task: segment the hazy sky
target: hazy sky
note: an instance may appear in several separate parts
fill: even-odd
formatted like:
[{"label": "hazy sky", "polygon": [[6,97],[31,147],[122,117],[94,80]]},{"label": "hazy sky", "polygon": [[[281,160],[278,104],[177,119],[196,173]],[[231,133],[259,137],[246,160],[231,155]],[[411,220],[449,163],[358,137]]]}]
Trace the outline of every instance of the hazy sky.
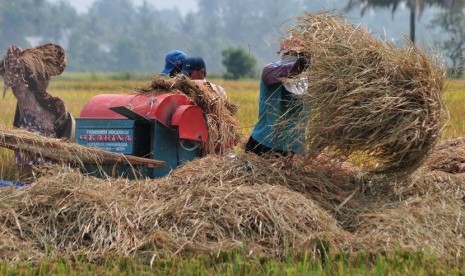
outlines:
[{"label": "hazy sky", "polygon": [[[158,9],[173,8],[177,8],[183,15],[189,11],[195,11],[197,7],[197,1],[193,0],[146,0],[148,3]],[[96,0],[61,0],[61,1],[67,2],[71,4],[78,12],[85,12],[92,4]],[[136,6],[143,4],[143,0],[132,0]],[[54,2],[59,2],[60,0],[51,0],[49,1]]]},{"label": "hazy sky", "polygon": [[[169,9],[176,8],[182,13],[180,14],[185,14],[190,11],[197,11],[197,0],[146,0],[148,3],[158,9]],[[48,0],[52,2],[57,2],[62,1],[70,3],[77,11],[81,13],[86,11],[96,0]],[[341,3],[338,3],[342,0],[320,0],[319,2],[321,10],[330,10],[336,7],[341,7]],[[141,5],[144,0],[131,0],[137,6]],[[341,1],[346,3],[346,0]],[[342,4],[343,7],[346,4]]]}]

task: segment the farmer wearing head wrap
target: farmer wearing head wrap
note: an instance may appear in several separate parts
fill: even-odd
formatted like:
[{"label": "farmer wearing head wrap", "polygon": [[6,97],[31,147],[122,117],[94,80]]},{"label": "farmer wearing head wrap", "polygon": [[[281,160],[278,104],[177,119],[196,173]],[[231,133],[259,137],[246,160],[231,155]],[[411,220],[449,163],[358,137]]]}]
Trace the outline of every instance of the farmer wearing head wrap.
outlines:
[{"label": "farmer wearing head wrap", "polygon": [[179,50],[173,50],[169,52],[168,52],[165,57],[165,66],[161,73],[159,74],[162,76],[166,76],[173,77],[177,75],[181,72],[184,60],[186,59],[187,55],[183,52]]},{"label": "farmer wearing head wrap", "polygon": [[[260,85],[259,108],[258,120],[245,147],[245,151],[255,153],[259,155],[269,153],[281,155],[296,154],[305,155],[305,123],[308,112],[303,108],[300,95],[306,92],[307,86],[306,79],[298,76],[308,67],[308,56],[305,55],[303,47],[298,39],[290,37],[282,41],[278,54],[280,55],[280,60],[267,65],[263,68]],[[284,80],[294,78],[294,80],[289,82]]]},{"label": "farmer wearing head wrap", "polygon": [[207,74],[205,62],[202,57],[198,56],[192,56],[194,57],[189,57],[184,61],[181,73],[186,76],[195,81],[204,85],[208,85],[217,93],[222,97],[226,98],[226,92],[224,88],[216,84],[209,82],[205,79]]}]

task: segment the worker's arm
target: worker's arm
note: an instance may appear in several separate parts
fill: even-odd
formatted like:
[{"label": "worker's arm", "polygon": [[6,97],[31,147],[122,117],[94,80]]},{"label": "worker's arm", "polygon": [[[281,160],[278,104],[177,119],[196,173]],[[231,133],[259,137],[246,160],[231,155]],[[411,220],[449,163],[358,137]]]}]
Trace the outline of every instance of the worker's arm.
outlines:
[{"label": "worker's arm", "polygon": [[288,78],[301,73],[306,67],[306,62],[305,58],[300,58],[293,62],[282,63],[278,62],[269,64],[265,66],[262,72],[262,77],[263,83],[267,86],[275,85],[276,84],[281,83],[283,78]]},{"label": "worker's arm", "polygon": [[282,64],[280,63],[272,63],[265,66],[262,72],[262,79],[263,83],[267,86],[271,86],[282,82],[282,78],[290,77],[289,76],[291,71],[293,67],[294,63],[293,62],[291,63]]}]

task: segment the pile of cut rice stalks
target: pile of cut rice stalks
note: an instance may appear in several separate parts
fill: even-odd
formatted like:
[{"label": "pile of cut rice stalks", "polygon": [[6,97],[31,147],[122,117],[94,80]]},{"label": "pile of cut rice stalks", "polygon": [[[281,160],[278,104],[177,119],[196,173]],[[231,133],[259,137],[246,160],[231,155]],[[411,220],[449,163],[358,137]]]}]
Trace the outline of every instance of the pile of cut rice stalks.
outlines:
[{"label": "pile of cut rice stalks", "polygon": [[[0,222],[1,238],[9,241],[0,245],[0,259],[12,261],[31,259],[35,260],[48,254],[73,258],[80,256],[93,261],[114,254],[139,257],[148,261],[154,256],[162,255],[206,253],[215,255],[222,251],[243,250],[253,256],[283,257],[289,252],[309,251],[317,257],[323,254],[348,252],[352,254],[361,252],[380,253],[402,250],[422,251],[453,260],[460,260],[465,249],[465,218],[461,214],[465,209],[463,202],[465,195],[465,175],[430,169],[435,166],[429,161],[438,160],[435,152],[426,163],[406,179],[390,175],[364,173],[351,164],[322,156],[314,160],[275,158],[263,158],[243,153],[233,157],[213,155],[188,163],[163,179],[132,181],[121,179],[99,179],[84,175],[68,167],[51,167],[28,187],[0,189]],[[451,150],[448,159],[455,159],[454,152],[460,152]],[[437,154],[444,155],[444,151],[438,150]],[[464,144],[458,144],[461,151]]]}]

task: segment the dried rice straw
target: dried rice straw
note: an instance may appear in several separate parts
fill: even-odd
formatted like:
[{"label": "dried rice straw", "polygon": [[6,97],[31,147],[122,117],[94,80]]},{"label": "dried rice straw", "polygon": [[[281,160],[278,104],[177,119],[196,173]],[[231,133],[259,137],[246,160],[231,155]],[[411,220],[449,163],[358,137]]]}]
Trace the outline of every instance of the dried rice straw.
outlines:
[{"label": "dried rice straw", "polygon": [[[65,51],[61,46],[52,43],[48,43],[35,47],[27,49],[21,52],[18,59],[24,67],[25,71],[34,79],[49,79],[53,76],[60,75],[65,69],[67,65],[67,59]],[[4,75],[3,74],[4,70],[4,62],[3,58],[0,62],[0,74]]]},{"label": "dried rice straw", "polygon": [[400,250],[411,250],[437,254],[449,260],[460,260],[465,249],[465,244],[461,238],[465,231],[463,198],[465,194],[465,176],[422,167],[408,178],[395,178],[387,174],[365,174],[350,164],[320,156],[316,159],[263,158],[252,154],[241,153],[234,157],[212,155],[189,162],[162,179],[133,181],[123,179],[99,179],[83,175],[68,168],[55,167],[28,187],[17,189],[0,189],[0,221],[11,241],[7,246],[16,252],[13,259],[7,255],[0,256],[4,260],[19,260],[25,257],[25,244],[37,251],[33,256],[54,255],[65,257],[85,256],[89,260],[96,260],[112,254],[136,256],[149,260],[153,255],[192,254],[202,253],[210,254],[239,249],[251,254],[283,257],[290,250],[294,252],[309,251],[316,256],[327,253],[348,252],[352,254],[367,252],[375,254]]},{"label": "dried rice straw", "polygon": [[[62,256],[86,256],[90,261],[112,253],[128,255],[138,254],[151,255],[154,249],[160,254],[187,254],[191,252],[203,252],[213,254],[226,250],[243,249],[254,254],[263,254],[269,256],[285,256],[288,247],[298,251],[309,250],[317,255],[325,253],[320,251],[323,242],[326,250],[336,250],[350,238],[350,234],[339,228],[334,218],[316,202],[289,187],[305,190],[296,176],[292,181],[281,182],[287,178],[281,172],[282,166],[288,166],[284,160],[275,160],[270,167],[265,165],[273,161],[243,154],[233,159],[212,155],[185,165],[164,179],[133,182],[123,179],[104,180],[84,176],[67,168],[56,168],[30,186],[19,189],[0,190],[0,221],[19,238],[40,245],[43,251]],[[319,178],[317,174],[311,173],[307,176],[314,181],[307,187],[318,199],[321,194],[324,180]],[[265,169],[262,173],[254,176],[248,173],[250,169],[255,170]],[[224,172],[217,174],[211,174],[211,170]],[[323,205],[332,206],[330,200]],[[213,175],[224,180],[219,182]]]},{"label": "dried rice straw", "polygon": [[32,132],[16,128],[0,127],[0,147],[26,152],[31,154],[61,162],[75,164],[83,167],[87,164],[94,164],[98,165],[109,164],[149,164],[154,167],[165,167],[165,162],[151,159],[143,158],[104,151],[97,148],[92,148],[72,143],[68,143],[67,141],[54,138],[48,138]]},{"label": "dried rice straw", "polygon": [[307,54],[312,57],[312,65],[303,75],[308,78],[308,92],[304,97],[305,106],[311,106],[312,115],[308,127],[308,144],[312,152],[318,152],[327,147],[337,154],[346,156],[355,155],[364,160],[360,163],[371,163],[376,165],[373,169],[380,171],[408,171],[418,167],[437,141],[444,124],[446,112],[441,96],[444,90],[445,77],[443,65],[435,59],[430,57],[417,46],[410,44],[405,47],[399,47],[388,41],[378,40],[362,27],[349,24],[341,17],[327,13],[305,14],[299,18],[297,25],[290,33],[301,40]]}]

